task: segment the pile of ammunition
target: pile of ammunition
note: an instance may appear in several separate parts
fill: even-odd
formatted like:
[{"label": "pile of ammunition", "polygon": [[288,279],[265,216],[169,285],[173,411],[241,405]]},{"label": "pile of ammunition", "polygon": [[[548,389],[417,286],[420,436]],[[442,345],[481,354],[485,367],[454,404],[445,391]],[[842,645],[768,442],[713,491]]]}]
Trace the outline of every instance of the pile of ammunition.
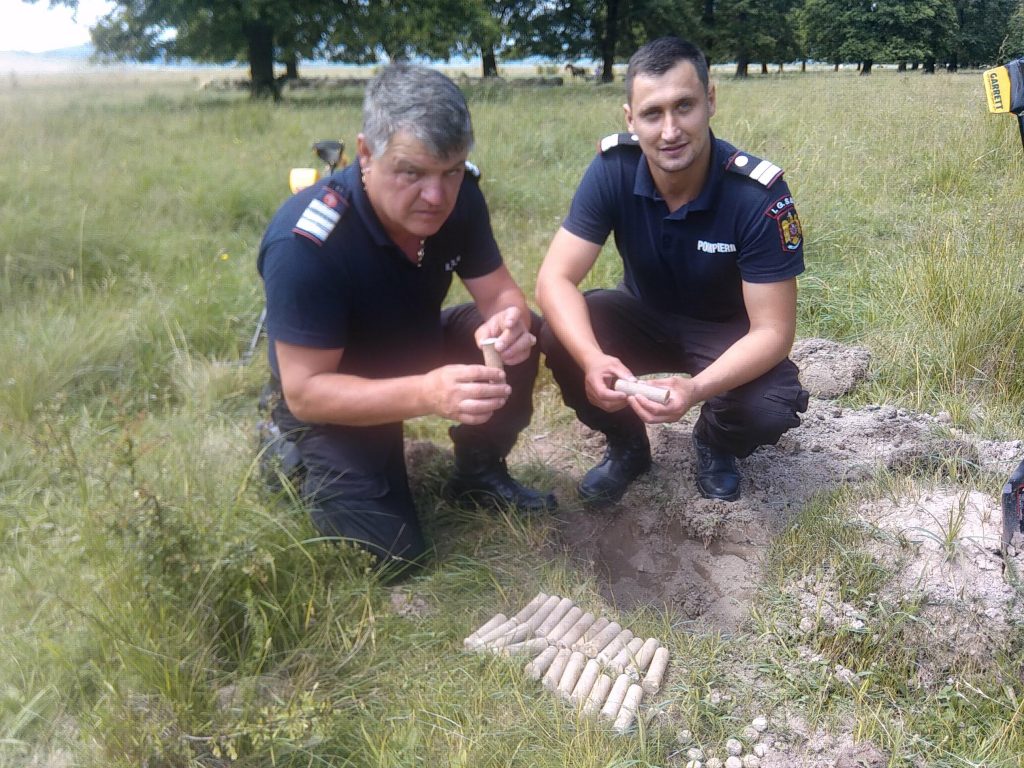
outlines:
[{"label": "pile of ammunition", "polygon": [[558,695],[587,714],[595,714],[612,721],[614,729],[620,733],[629,730],[637,717],[644,694],[654,694],[660,689],[668,665],[669,651],[655,638],[640,639],[614,621],[584,611],[567,598],[540,593],[510,619],[500,612],[463,640],[467,650],[496,653],[507,656],[529,656],[523,672],[530,678],[541,681],[544,688]]}]

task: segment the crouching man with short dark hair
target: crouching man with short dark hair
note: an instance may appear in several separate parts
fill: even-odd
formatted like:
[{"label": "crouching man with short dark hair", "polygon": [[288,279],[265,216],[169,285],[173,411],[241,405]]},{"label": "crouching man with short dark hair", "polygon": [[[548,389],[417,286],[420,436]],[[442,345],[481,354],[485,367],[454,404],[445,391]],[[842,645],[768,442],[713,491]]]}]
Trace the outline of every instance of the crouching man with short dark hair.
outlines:
[{"label": "crouching man with short dark hair", "polygon": [[[546,320],[541,346],[564,399],[586,425],[606,434],[606,455],[578,484],[581,501],[594,505],[617,501],[652,462],[645,424],[675,422],[700,404],[693,437],[700,495],[731,502],[741,496],[741,477],[736,461],[799,425],[808,398],[789,355],[796,331],[797,277],[804,269],[802,229],[781,169],[715,137],[709,126],[717,105],[704,54],[689,42],[667,36],[647,43],[631,57],[627,70],[625,116],[629,132],[607,137],[582,179],[567,216],[550,245],[537,280],[537,299]],[[613,234],[623,262],[623,285],[583,294],[578,287],[595,263],[609,234]],[[665,403],[616,390],[615,381],[657,372],[678,373],[652,382],[670,391]]]}]

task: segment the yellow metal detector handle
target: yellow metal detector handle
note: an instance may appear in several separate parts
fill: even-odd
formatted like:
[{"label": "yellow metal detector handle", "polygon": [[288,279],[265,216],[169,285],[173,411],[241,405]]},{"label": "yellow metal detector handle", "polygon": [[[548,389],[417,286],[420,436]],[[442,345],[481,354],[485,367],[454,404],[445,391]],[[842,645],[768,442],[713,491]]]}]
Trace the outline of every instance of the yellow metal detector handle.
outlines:
[{"label": "yellow metal detector handle", "polygon": [[1010,106],[1011,84],[1009,69],[1005,66],[987,69],[983,74],[983,78],[989,113],[1007,113],[1011,111]]},{"label": "yellow metal detector handle", "polygon": [[1005,65],[986,70],[983,74],[983,82],[989,111],[996,114],[1005,113],[1012,113],[1017,115],[1022,143],[1024,146],[1024,59],[1017,59]]}]

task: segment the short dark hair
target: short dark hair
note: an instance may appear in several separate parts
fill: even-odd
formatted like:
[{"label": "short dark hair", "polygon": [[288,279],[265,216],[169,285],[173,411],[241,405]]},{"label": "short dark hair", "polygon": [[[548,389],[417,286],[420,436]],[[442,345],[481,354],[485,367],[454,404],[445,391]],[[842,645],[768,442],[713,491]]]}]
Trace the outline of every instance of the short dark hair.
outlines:
[{"label": "short dark hair", "polygon": [[682,61],[691,61],[706,92],[709,88],[709,75],[707,58],[701,50],[694,44],[674,36],[666,36],[650,41],[637,50],[630,58],[625,78],[627,99],[631,104],[633,79],[638,75],[650,75],[659,76],[664,74]]},{"label": "short dark hair", "polygon": [[457,85],[442,73],[422,66],[399,63],[386,66],[367,86],[363,107],[363,131],[366,142],[373,156],[378,156],[384,152],[395,133],[403,129],[420,141],[431,154],[438,158],[444,159],[472,147],[474,139],[469,110],[464,97]]}]

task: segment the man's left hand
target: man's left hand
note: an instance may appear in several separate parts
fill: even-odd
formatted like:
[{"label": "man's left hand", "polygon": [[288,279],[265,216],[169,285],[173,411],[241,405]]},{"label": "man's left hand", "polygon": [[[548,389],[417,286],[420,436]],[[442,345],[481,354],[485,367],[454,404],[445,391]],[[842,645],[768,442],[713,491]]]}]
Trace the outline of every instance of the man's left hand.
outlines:
[{"label": "man's left hand", "polygon": [[484,339],[496,338],[495,348],[499,353],[505,365],[515,365],[523,362],[529,357],[531,349],[536,343],[536,337],[530,332],[528,322],[525,322],[521,311],[518,307],[510,306],[490,317],[474,334],[478,347]]}]

